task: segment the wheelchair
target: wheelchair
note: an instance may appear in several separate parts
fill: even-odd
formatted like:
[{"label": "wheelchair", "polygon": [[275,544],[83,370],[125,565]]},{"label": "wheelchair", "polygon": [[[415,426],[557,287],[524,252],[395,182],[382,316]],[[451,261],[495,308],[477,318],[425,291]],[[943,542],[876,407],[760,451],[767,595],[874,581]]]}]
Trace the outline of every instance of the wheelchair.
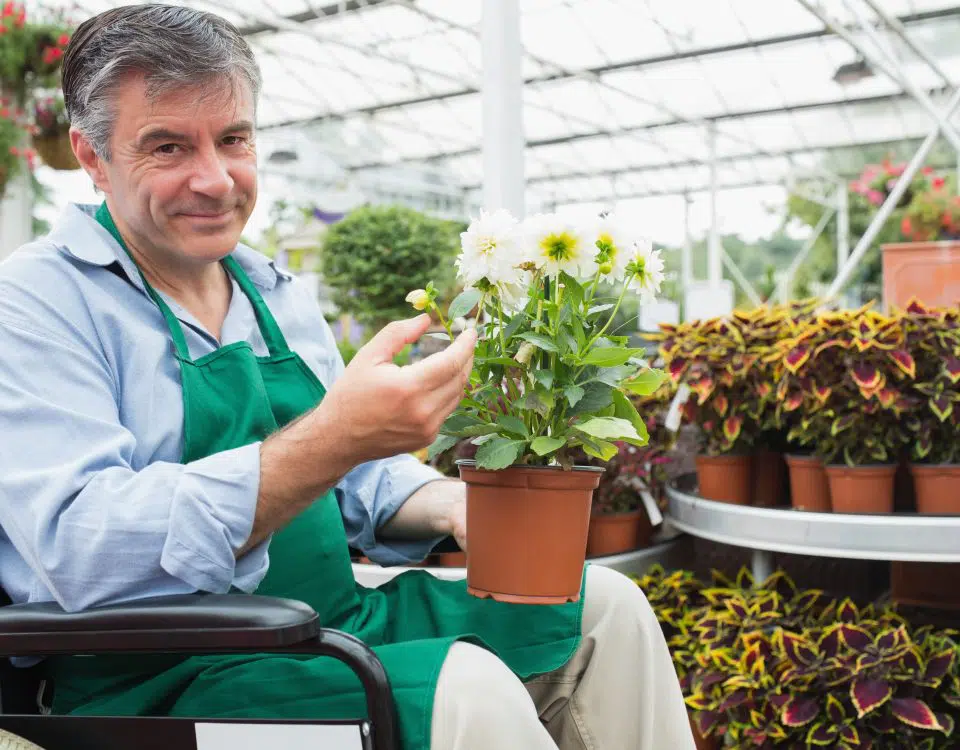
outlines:
[{"label": "wheelchair", "polygon": [[[48,750],[259,750],[265,747],[316,748],[324,750],[400,750],[395,711],[388,675],[374,652],[359,640],[343,632],[321,628],[316,612],[299,601],[240,594],[200,594],[154,598],[67,614],[55,602],[0,606],[0,657],[42,657],[60,655],[154,654],[158,653],[217,654],[265,653],[322,655],[337,658],[353,670],[365,689],[368,716],[338,721],[206,720],[202,718],[54,716],[43,710],[41,698],[47,687],[43,680],[43,664],[27,668],[15,667],[5,658],[0,660],[0,729]],[[0,750],[17,747],[0,736]]]}]

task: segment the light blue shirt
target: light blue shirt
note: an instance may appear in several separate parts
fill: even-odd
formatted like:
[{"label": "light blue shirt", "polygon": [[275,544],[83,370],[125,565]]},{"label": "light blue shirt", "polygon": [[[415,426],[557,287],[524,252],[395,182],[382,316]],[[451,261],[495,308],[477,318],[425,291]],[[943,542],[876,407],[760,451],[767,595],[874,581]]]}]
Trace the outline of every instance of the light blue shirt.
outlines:
[{"label": "light blue shirt", "polygon": [[[259,486],[259,442],[185,464],[180,463],[183,440],[182,388],[168,330],[127,254],[91,216],[96,207],[71,205],[49,236],[20,248],[0,265],[0,582],[14,602],[56,601],[69,611],[145,597],[199,591],[224,593],[233,587],[252,593],[269,567],[268,540],[237,560],[235,554],[251,533]],[[441,476],[409,455],[356,466],[338,485],[337,492],[349,542],[379,564],[400,564],[422,559],[438,540],[382,542],[376,532],[415,490]],[[328,389],[344,369],[335,341],[316,301],[299,282],[256,251],[240,245],[233,254],[264,298],[289,342]],[[166,297],[181,322],[193,358],[198,358],[234,341],[248,341],[258,354],[267,354],[250,303],[234,281],[231,301],[219,343],[190,313]]]}]

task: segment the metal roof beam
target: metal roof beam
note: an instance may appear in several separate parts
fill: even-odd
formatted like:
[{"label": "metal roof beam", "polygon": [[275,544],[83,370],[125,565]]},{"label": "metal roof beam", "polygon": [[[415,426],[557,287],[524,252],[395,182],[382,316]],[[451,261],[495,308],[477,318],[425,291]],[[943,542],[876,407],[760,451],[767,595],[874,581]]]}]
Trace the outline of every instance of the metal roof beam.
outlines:
[{"label": "metal roof beam", "polygon": [[[648,67],[696,58],[712,57],[750,49],[756,49],[834,36],[834,31],[824,28],[805,32],[775,36],[755,40],[630,60],[589,68],[575,73],[558,71],[532,76],[525,79],[526,86],[572,79],[583,75],[598,76],[617,71]],[[268,128],[277,128],[308,124],[329,119],[341,119],[353,116],[365,115],[423,104],[450,100],[479,93],[478,86],[465,86],[451,91],[379,104],[339,113],[319,115],[315,117],[291,120],[272,124]],[[909,14],[896,17],[899,22],[906,25],[953,17],[960,17],[960,5],[954,7],[920,13]]]},{"label": "metal roof beam", "polygon": [[[555,182],[569,179],[612,178],[669,170],[706,166],[706,160],[682,160],[670,162],[640,165],[609,170],[595,171],[580,171],[545,175],[527,178],[527,184],[531,185]],[[862,148],[892,147],[914,142],[918,145],[922,138],[912,139],[893,139],[849,144],[836,144],[789,149],[778,152],[776,156],[784,158],[809,154],[832,153],[852,151]],[[755,159],[773,158],[766,152],[752,152],[716,158],[716,164],[728,164]],[[465,185],[465,189],[479,189],[479,183]],[[943,167],[955,167],[955,160],[948,162]]]},{"label": "metal roof beam", "polygon": [[[702,118],[702,120],[720,122],[772,115],[789,112],[813,111],[848,106],[866,105],[911,99],[909,95],[900,93],[891,95],[881,95],[856,99],[845,99],[802,104],[789,107],[776,107],[728,112]],[[537,148],[554,145],[559,145],[602,137],[639,131],[649,131],[685,125],[687,121],[674,118],[636,126],[528,141],[527,148]],[[390,167],[408,163],[421,163],[439,161],[478,154],[479,148],[471,147],[457,150],[423,156],[405,158],[389,162],[372,162],[345,166],[352,171]],[[928,91],[931,96],[942,94],[943,88],[938,88]]]},{"label": "metal roof beam", "polygon": [[[304,23],[336,17],[392,2],[392,0],[347,0],[339,2],[333,2],[315,9],[283,16],[284,21],[296,23]],[[262,22],[256,22],[239,28],[240,33],[244,36],[250,36],[277,30],[273,24]]]}]

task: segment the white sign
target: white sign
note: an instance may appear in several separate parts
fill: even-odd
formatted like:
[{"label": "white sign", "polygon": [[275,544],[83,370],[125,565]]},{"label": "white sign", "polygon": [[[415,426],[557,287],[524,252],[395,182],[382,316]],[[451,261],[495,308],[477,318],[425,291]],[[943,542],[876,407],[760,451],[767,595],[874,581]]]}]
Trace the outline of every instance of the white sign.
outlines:
[{"label": "white sign", "polygon": [[678,387],[677,391],[670,405],[664,421],[664,425],[670,432],[677,432],[681,424],[681,408],[685,405],[689,398],[691,392],[689,386],[685,383],[681,383]]},{"label": "white sign", "polygon": [[263,750],[267,748],[294,748],[306,750],[363,750],[360,727],[355,724],[342,725],[261,723],[216,723],[198,722],[195,726],[197,750]]},{"label": "white sign", "polygon": [[685,291],[684,304],[684,321],[699,320],[728,316],[733,310],[735,299],[733,283],[725,278],[718,287],[704,281],[692,282]]}]

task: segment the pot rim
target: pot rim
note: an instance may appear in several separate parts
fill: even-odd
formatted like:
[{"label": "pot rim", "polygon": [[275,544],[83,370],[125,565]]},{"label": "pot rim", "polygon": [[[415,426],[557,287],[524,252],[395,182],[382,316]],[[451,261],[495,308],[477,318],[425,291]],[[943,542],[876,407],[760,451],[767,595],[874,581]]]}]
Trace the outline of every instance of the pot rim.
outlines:
[{"label": "pot rim", "polygon": [[[508,471],[514,469],[538,471],[544,470],[549,471],[564,471],[561,466],[531,466],[520,464],[514,464],[503,469],[494,470],[490,470],[477,467],[475,459],[459,459],[454,462],[456,466],[466,466],[477,471],[492,473],[496,473]],[[606,467],[599,467],[575,465],[571,471],[602,473],[606,471]]]},{"label": "pot rim", "polygon": [[909,462],[908,465],[911,471],[939,470],[948,469],[960,470],[960,462],[946,463],[935,463],[937,464],[923,463]]},{"label": "pot rim", "polygon": [[824,465],[826,469],[857,471],[862,471],[882,469],[895,469],[900,465],[897,463],[875,463],[851,466],[845,463],[840,464],[833,463]]}]

